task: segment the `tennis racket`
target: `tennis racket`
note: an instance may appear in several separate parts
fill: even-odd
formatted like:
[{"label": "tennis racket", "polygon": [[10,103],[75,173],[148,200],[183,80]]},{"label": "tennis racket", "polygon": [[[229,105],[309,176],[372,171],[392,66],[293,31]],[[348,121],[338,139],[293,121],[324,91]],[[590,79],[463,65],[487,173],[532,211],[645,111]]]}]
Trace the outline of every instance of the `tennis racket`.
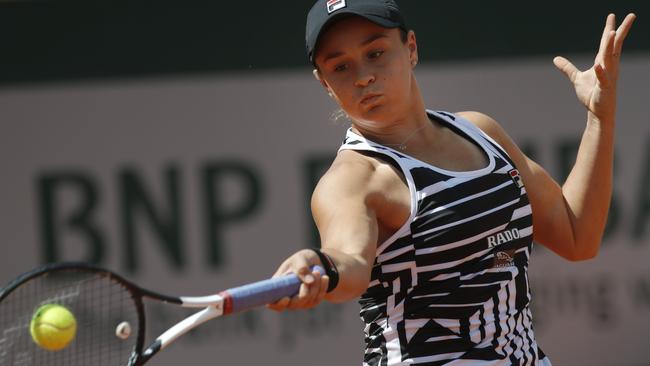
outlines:
[{"label": "tennis racket", "polygon": [[[87,264],[79,263],[58,263],[44,266],[21,275],[0,291],[0,366],[36,365],[43,366],[63,365],[106,366],[141,366],[185,333],[210,319],[251,309],[297,293],[302,282],[295,274],[269,279],[230,289],[212,295],[200,297],[177,297],[164,295],[139,287],[113,272]],[[56,351],[47,350],[35,344],[30,333],[30,323],[36,310],[46,304],[56,304],[66,307],[74,316],[77,323],[76,335],[66,348]],[[156,338],[149,346],[145,348],[145,298],[189,308],[203,308],[171,327]],[[317,265],[314,270],[324,273]]]}]

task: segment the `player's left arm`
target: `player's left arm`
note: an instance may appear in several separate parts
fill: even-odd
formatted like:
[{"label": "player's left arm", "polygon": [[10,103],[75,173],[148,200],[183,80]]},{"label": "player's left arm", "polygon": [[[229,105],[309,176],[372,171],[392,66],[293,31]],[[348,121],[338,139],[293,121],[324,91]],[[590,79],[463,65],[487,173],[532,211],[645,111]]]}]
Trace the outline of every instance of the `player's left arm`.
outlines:
[{"label": "player's left arm", "polygon": [[[605,154],[595,158],[589,173],[576,174],[573,171],[580,170],[578,162],[564,185],[558,184],[545,169],[524,154],[496,121],[488,116],[478,112],[459,112],[458,115],[470,121],[495,140],[499,145],[503,147],[514,162],[524,183],[532,209],[534,241],[544,245],[562,257],[572,261],[584,260],[594,257],[597,253],[607,214],[609,201],[611,194],[611,175]],[[583,181],[591,176],[598,176],[597,190],[589,190]]]},{"label": "player's left arm", "polygon": [[560,186],[542,167],[524,155],[496,121],[485,115],[475,112],[461,113],[493,138],[508,152],[519,170],[526,187],[533,211],[534,239],[563,257],[572,260],[582,260],[592,258],[598,253],[607,218],[611,198],[614,133],[616,106],[616,87],[619,71],[619,63],[623,42],[635,18],[634,14],[629,14],[619,27],[615,30],[615,17],[611,13],[607,18],[599,50],[593,67],[583,72],[579,70],[565,58],[556,57],[553,62],[569,79],[574,85],[577,97],[587,110],[587,120],[575,164],[564,184]]}]

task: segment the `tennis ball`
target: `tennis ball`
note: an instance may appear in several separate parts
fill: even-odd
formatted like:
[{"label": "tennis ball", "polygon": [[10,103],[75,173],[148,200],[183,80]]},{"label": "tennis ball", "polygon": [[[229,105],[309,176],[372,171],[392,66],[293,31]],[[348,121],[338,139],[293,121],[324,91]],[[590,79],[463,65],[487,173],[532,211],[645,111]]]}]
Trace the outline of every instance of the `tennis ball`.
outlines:
[{"label": "tennis ball", "polygon": [[30,333],[35,343],[46,350],[57,351],[64,348],[74,339],[77,328],[76,320],[73,314],[65,307],[57,304],[46,304],[38,308],[32,318],[30,325]]}]

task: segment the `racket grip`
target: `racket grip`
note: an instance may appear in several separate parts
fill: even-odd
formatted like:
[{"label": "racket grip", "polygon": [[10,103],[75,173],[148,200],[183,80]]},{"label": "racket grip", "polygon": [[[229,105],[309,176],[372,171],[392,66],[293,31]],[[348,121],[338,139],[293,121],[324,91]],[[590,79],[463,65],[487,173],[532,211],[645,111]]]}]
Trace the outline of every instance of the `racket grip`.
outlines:
[{"label": "racket grip", "polygon": [[[224,314],[240,312],[267,304],[275,302],[284,297],[290,297],[296,294],[300,289],[301,281],[296,274],[289,274],[284,276],[269,279],[233,288],[223,291],[220,295],[224,296],[225,303],[224,308]],[[311,271],[316,271],[322,274],[326,272],[319,266],[313,266]]]}]

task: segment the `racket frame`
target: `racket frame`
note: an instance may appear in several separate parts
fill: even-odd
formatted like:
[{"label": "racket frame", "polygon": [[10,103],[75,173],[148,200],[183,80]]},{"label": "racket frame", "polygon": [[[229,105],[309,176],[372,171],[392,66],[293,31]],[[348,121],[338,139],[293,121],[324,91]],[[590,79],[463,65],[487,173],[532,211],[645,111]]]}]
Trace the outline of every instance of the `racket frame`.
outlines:
[{"label": "racket frame", "polygon": [[[201,324],[219,316],[250,309],[261,304],[275,301],[285,296],[290,296],[296,293],[302,281],[294,274],[287,275],[277,278],[269,279],[229,289],[216,294],[199,297],[179,297],[164,295],[138,286],[114,272],[92,264],[81,262],[63,262],[47,264],[29,271],[17,277],[6,286],[0,290],[0,302],[23,284],[35,278],[55,272],[85,272],[108,277],[122,286],[128,291],[134,303],[138,319],[138,327],[136,341],[126,366],[141,366],[157,353],[172,343],[181,336]],[[144,307],[143,298],[148,298],[187,308],[204,308],[169,328],[155,339],[148,347],[144,348],[146,332],[146,317]],[[324,274],[324,270],[318,266],[314,266],[313,270]]]},{"label": "racket frame", "polygon": [[172,304],[183,305],[181,298],[161,294],[140,287],[121,276],[107,269],[91,264],[83,262],[62,262],[47,264],[22,274],[8,283],[7,285],[0,290],[0,302],[23,284],[35,278],[45,276],[51,273],[76,272],[81,272],[103,276],[107,277],[124,287],[128,292],[134,303],[138,320],[137,329],[136,341],[127,364],[129,366],[139,366],[144,364],[155,352],[151,353],[150,357],[144,357],[145,350],[143,350],[145,342],[146,330],[146,318],[144,307],[143,298],[149,298]]}]

